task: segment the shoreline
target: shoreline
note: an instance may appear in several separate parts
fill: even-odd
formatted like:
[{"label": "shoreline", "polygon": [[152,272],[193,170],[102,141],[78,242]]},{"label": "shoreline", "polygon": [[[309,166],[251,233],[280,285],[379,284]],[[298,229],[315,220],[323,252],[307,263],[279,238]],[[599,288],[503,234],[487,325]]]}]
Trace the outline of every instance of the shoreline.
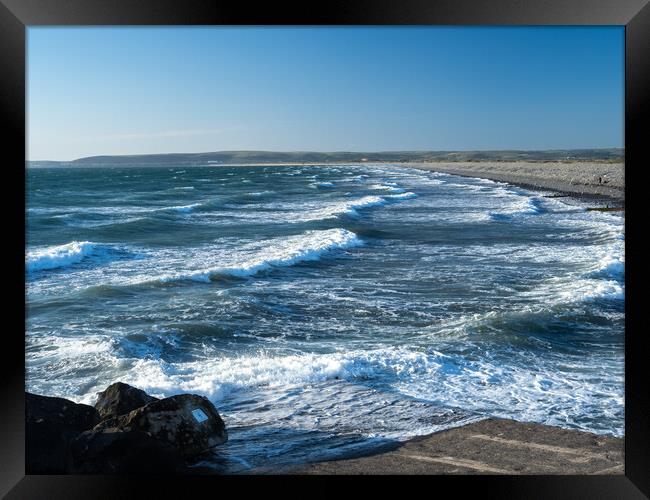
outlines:
[{"label": "shoreline", "polygon": [[606,164],[591,162],[554,163],[512,162],[505,163],[487,162],[456,163],[442,162],[412,164],[413,167],[421,170],[445,173],[467,177],[482,178],[499,182],[505,182],[525,189],[557,192],[583,201],[614,205],[624,208],[625,196],[624,189],[624,164]]},{"label": "shoreline", "polygon": [[[624,209],[624,163],[588,161],[556,162],[541,161],[537,162],[529,161],[475,161],[471,162],[337,162],[330,163],[314,162],[243,163],[227,163],[204,166],[245,167],[266,167],[363,166],[370,167],[389,164],[399,167],[415,168],[420,170],[447,173],[464,177],[486,179],[510,184],[525,189],[539,191],[549,191],[584,202]],[[605,184],[597,184],[598,177],[605,178]]]},{"label": "shoreline", "polygon": [[494,474],[501,475],[624,475],[624,439],[540,424],[521,422],[509,419],[488,418],[480,421],[422,436],[414,437],[396,445],[391,449],[378,451],[362,456],[276,468],[257,468],[247,473],[266,475],[399,475],[403,474],[452,475]]}]

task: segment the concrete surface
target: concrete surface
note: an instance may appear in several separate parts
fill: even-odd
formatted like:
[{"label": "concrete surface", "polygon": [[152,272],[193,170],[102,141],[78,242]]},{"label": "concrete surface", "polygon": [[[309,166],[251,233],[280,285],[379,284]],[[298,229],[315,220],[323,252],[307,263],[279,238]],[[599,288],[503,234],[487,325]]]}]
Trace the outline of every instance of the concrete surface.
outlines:
[{"label": "concrete surface", "polygon": [[576,475],[594,474],[619,475],[624,473],[624,458],[623,439],[537,424],[517,422],[512,420],[491,418],[465,426],[411,439],[394,450],[365,457],[304,465],[297,467],[253,472],[268,474],[512,474],[563,474]]}]

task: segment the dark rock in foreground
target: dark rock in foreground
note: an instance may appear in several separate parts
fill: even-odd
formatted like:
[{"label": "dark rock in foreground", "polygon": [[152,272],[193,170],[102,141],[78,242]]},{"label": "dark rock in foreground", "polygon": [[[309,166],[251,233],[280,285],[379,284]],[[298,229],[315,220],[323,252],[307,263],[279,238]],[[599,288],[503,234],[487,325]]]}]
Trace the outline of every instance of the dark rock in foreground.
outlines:
[{"label": "dark rock in foreground", "polygon": [[207,398],[190,394],[175,396],[152,402],[125,415],[104,421],[95,427],[96,432],[106,429],[116,429],[126,431],[135,430],[145,432],[156,439],[174,446],[182,456],[188,457],[199,454],[227,441],[227,434],[224,423],[214,406]]},{"label": "dark rock in foreground", "polygon": [[115,417],[126,414],[132,411],[158,399],[147,394],[142,390],[120,382],[115,382],[102,392],[98,393],[98,399],[94,407],[98,412],[102,420]]},{"label": "dark rock in foreground", "polygon": [[66,458],[70,440],[82,432],[93,428],[100,420],[98,412],[91,406],[80,404],[61,398],[43,396],[25,393],[26,433],[26,474],[33,474],[46,473],[53,474],[66,472]]},{"label": "dark rock in foreground", "polygon": [[66,399],[26,394],[26,474],[54,474],[71,473],[80,474],[153,473],[158,474],[187,472],[186,462],[228,440],[225,425],[215,407],[207,398],[190,394],[179,395],[159,400],[134,387],[118,382],[101,392],[95,407],[75,403]]},{"label": "dark rock in foreground", "polygon": [[67,472],[77,474],[121,474],[136,473],[155,474],[184,473],[187,468],[182,458],[176,449],[171,445],[156,439],[141,431],[121,431],[114,429],[98,431],[87,431],[82,433],[70,443],[70,454]]}]

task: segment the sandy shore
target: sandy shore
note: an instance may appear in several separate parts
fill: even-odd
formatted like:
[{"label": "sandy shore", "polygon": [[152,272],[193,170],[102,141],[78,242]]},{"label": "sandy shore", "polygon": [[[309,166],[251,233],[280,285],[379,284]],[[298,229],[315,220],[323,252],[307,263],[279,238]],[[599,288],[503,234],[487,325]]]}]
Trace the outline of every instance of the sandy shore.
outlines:
[{"label": "sandy shore", "polygon": [[261,474],[380,474],[384,475],[407,474],[504,474],[508,475],[531,474],[571,475],[598,474],[624,474],[624,444],[623,439],[538,424],[519,422],[507,419],[490,418],[478,422],[428,435],[414,438],[396,446],[391,450],[363,457],[317,463],[282,469],[259,469],[251,472]]},{"label": "sandy shore", "polygon": [[570,162],[440,162],[438,163],[412,163],[413,167],[459,175],[485,178],[497,181],[513,183],[525,187],[537,189],[546,189],[576,195],[585,195],[606,197],[619,203],[624,203],[624,163]]}]

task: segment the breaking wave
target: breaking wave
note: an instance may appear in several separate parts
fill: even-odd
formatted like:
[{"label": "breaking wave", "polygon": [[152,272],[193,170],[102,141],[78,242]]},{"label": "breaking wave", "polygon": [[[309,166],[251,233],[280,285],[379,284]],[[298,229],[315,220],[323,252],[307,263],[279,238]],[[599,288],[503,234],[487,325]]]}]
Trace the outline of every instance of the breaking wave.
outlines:
[{"label": "breaking wave", "polygon": [[25,258],[25,264],[27,272],[33,272],[66,267],[77,264],[90,257],[100,258],[109,254],[113,248],[111,246],[85,241],[80,242],[74,241],[67,244],[46,247],[29,251]]},{"label": "breaking wave", "polygon": [[223,266],[219,266],[184,272],[162,277],[160,281],[167,282],[187,279],[197,281],[208,282],[215,276],[250,277],[262,271],[269,270],[274,267],[287,267],[301,262],[318,260],[328,252],[360,246],[364,243],[356,234],[348,230],[336,228],[337,229],[309,231],[297,236],[286,238],[280,241],[274,241],[252,258],[239,263]]}]

